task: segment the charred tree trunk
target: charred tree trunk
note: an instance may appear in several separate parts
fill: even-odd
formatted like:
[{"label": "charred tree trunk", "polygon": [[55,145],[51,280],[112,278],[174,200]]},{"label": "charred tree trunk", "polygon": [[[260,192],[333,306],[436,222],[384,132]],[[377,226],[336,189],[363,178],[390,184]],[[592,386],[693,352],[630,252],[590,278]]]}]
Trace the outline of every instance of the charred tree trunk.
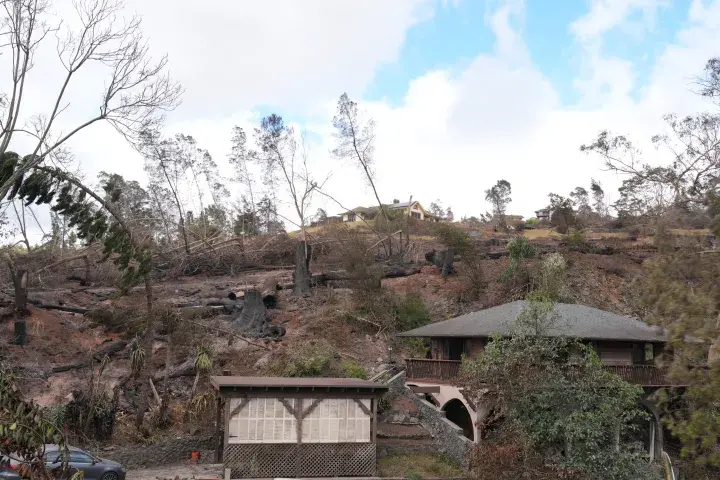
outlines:
[{"label": "charred tree trunk", "polygon": [[14,334],[13,343],[24,346],[27,342],[27,327],[26,318],[28,314],[27,303],[27,293],[28,271],[25,269],[18,269],[11,270],[13,276],[13,280],[15,296],[15,309]]},{"label": "charred tree trunk", "polygon": [[138,408],[136,414],[135,423],[138,430],[142,427],[144,420],[144,416],[149,407],[148,390],[146,386],[152,378],[150,373],[154,332],[154,322],[149,319],[146,331],[143,336],[140,348],[142,348],[145,354],[145,360],[137,379],[138,391]]},{"label": "charred tree trunk", "polygon": [[311,253],[311,246],[304,241],[298,243],[296,246],[296,256],[295,269],[293,277],[294,286],[293,291],[293,296],[309,296],[311,293],[311,276],[309,268]]},{"label": "charred tree trunk", "polygon": [[267,322],[266,315],[266,308],[260,292],[255,289],[248,289],[244,295],[244,307],[239,317],[233,322],[233,326],[250,335],[262,335],[265,330],[265,326]]},{"label": "charred tree trunk", "polygon": [[446,278],[454,272],[453,262],[454,260],[454,254],[453,250],[446,251],[444,256],[441,274],[444,279]]}]

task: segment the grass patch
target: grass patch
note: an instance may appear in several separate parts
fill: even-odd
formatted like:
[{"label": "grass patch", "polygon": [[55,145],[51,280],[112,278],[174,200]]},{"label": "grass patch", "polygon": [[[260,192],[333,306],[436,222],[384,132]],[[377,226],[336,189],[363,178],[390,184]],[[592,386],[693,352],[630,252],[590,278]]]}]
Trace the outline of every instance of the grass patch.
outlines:
[{"label": "grass patch", "polygon": [[526,238],[531,239],[549,238],[554,237],[560,237],[561,235],[552,229],[534,229],[530,230],[524,230],[522,233]]},{"label": "grass patch", "polygon": [[670,231],[673,235],[684,236],[693,236],[710,235],[711,233],[709,229],[671,229]]},{"label": "grass patch", "polygon": [[433,477],[446,478],[463,476],[463,472],[453,461],[446,457],[441,455],[417,455],[401,455],[389,456],[381,458],[378,463],[378,475],[381,477],[393,477],[414,478]]}]

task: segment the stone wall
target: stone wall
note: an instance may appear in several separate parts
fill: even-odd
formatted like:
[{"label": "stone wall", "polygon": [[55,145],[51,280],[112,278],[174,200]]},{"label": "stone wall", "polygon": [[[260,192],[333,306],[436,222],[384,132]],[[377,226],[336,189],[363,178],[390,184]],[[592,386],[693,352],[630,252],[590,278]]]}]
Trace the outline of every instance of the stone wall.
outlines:
[{"label": "stone wall", "polygon": [[[467,466],[469,451],[473,445],[472,441],[465,437],[461,428],[448,420],[442,410],[421,398],[405,385],[405,371],[396,375],[387,382],[389,389],[385,397],[386,401],[391,405],[404,404],[412,404],[411,415],[417,418],[422,426],[431,434],[437,445],[437,453],[441,453],[451,458],[463,467]],[[385,412],[391,417],[397,412]]]},{"label": "stone wall", "polygon": [[126,468],[138,468],[151,467],[185,462],[189,462],[192,451],[200,451],[200,463],[214,463],[214,450],[216,445],[214,436],[201,436],[199,437],[186,437],[170,439],[145,446],[128,448],[119,448],[115,450],[99,452],[94,452],[100,457],[119,462]]}]

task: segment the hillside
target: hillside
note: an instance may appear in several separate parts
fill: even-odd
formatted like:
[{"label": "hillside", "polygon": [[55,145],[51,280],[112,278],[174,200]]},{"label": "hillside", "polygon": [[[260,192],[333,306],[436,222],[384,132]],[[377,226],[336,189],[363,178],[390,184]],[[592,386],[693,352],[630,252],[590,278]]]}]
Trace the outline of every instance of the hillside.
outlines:
[{"label": "hillside", "polygon": [[[133,341],[145,302],[143,289],[136,286],[123,295],[106,280],[84,286],[60,278],[68,277],[73,267],[63,266],[52,276],[54,284],[33,284],[30,294],[29,343],[24,346],[11,345],[12,323],[9,313],[13,292],[5,286],[0,301],[7,312],[2,318],[1,359],[15,370],[25,394],[47,408],[62,405],[82,397],[92,381],[107,392],[106,401],[116,413],[114,434],[100,442],[116,446],[151,441],[168,434],[191,433],[197,435],[210,429],[212,404],[207,374],[260,375],[286,374],[302,356],[305,368],[316,368],[318,374],[370,376],[388,362],[401,362],[404,355],[418,355],[418,345],[395,340],[392,329],[358,313],[357,292],[343,282],[315,288],[310,298],[294,298],[289,289],[276,290],[277,305],[267,310],[270,321],[285,328],[282,338],[244,339],[231,324],[237,315],[223,305],[228,293],[269,284],[282,285],[291,279],[293,271],[284,266],[285,257],[277,254],[274,264],[231,275],[202,274],[160,279],[154,284],[154,297],[160,310],[174,312],[181,320],[174,332],[156,331],[151,359],[155,389],[164,393],[165,361],[170,361],[171,426],[140,436],[132,425],[139,387],[131,376]],[[570,248],[561,237],[532,234],[540,258],[549,252],[561,252],[569,263],[567,300],[623,314],[632,313],[626,294],[630,282],[643,276],[642,263],[656,254],[648,238],[632,241],[616,234],[589,234],[586,244]],[[463,301],[463,276],[454,274],[444,280],[437,268],[424,262],[419,252],[444,248],[438,239],[428,234],[412,236],[419,265],[415,274],[382,280],[382,286],[392,299],[409,299],[403,308],[431,323],[508,301],[518,296],[498,279],[511,262],[504,254],[509,236],[483,232],[474,238],[490,258],[479,261],[486,284],[479,300]],[[188,402],[195,375],[193,364],[199,345],[212,350],[212,370],[201,377],[194,402]],[[310,265],[313,273],[338,269],[343,250],[326,251]],[[86,309],[84,314],[37,307],[41,304]],[[98,379],[99,367],[109,346],[113,349]],[[701,241],[703,231],[699,233],[688,241]],[[540,260],[526,261],[531,270]],[[149,418],[158,412],[155,404]],[[329,240],[316,239],[319,245]]]}]

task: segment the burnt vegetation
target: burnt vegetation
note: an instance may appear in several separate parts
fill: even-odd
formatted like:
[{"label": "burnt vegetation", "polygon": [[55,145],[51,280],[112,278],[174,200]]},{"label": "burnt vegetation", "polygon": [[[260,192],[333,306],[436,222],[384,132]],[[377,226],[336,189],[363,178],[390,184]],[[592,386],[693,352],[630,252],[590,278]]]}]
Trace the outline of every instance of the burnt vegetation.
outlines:
[{"label": "burnt vegetation", "polygon": [[[580,150],[598,157],[623,178],[617,202],[608,206],[603,186],[593,179],[562,194],[548,193],[546,214],[526,221],[509,213],[513,192],[510,182],[500,178],[482,193],[492,212],[455,220],[452,209],[434,201],[424,221],[386,203],[376,174],[375,122],[344,93],[329,124],[335,131],[332,159],[354,168],[372,193],[374,214],[349,223],[330,215],[318,204],[349,212],[338,192],[327,191],[328,172],[314,170],[313,147],[296,127],[274,113],[263,117],[249,133],[239,125],[230,130],[229,176],[191,134],[164,135],[162,113],[176,107],[182,90],[166,73],[166,58],[151,62],[136,19],[116,20],[119,4],[90,0],[77,3],[84,30],[69,33],[59,50],[69,83],[86,63],[99,62],[111,68],[99,114],[77,128],[105,121],[119,131],[142,156],[148,181],[145,185],[108,171],[91,180],[74,171],[66,140],[53,129],[62,92],[50,116],[37,124],[34,147],[19,153],[9,149],[11,137],[22,133],[17,120],[30,56],[48,32],[36,19],[49,14],[43,2],[9,1],[8,44],[14,54],[12,99],[0,102],[3,129],[0,135],[0,277],[0,320],[8,325],[0,344],[0,454],[23,453],[30,477],[49,478],[41,460],[44,443],[150,442],[159,437],[206,430],[215,398],[208,379],[214,374],[368,378],[383,368],[402,368],[402,356],[425,356],[427,344],[399,339],[395,334],[464,313],[518,299],[549,303],[576,302],[633,314],[669,330],[675,356],[665,359],[674,380],[689,386],[681,400],[673,390],[660,394],[666,426],[683,444],[678,454],[689,464],[719,468],[718,376],[720,251],[716,238],[720,233],[720,117],[714,112],[683,118],[667,115],[667,131],[651,139],[671,153],[671,162],[659,166],[645,160],[629,138],[604,131]],[[546,434],[512,424],[499,428],[473,459],[479,478],[550,478],[560,472],[568,478],[599,478],[600,465],[548,465],[541,452],[559,453],[559,436],[538,444],[528,434]],[[598,371],[589,352],[584,360],[595,377],[625,401],[608,416],[616,416],[639,395]],[[720,61],[713,59],[700,80],[704,97],[718,100]],[[526,394],[496,358],[491,370],[498,385],[521,398]],[[608,458],[615,458],[606,438],[596,439],[589,430],[581,432]],[[503,408],[522,420],[523,402],[507,400]],[[603,388],[561,371],[589,391]],[[35,224],[44,234],[39,242],[29,241]],[[470,378],[466,386],[478,392],[483,387]],[[59,380],[50,395],[44,380]],[[612,478],[629,478],[620,465]],[[523,357],[515,367],[537,366]],[[597,462],[588,450],[582,461]]]}]

